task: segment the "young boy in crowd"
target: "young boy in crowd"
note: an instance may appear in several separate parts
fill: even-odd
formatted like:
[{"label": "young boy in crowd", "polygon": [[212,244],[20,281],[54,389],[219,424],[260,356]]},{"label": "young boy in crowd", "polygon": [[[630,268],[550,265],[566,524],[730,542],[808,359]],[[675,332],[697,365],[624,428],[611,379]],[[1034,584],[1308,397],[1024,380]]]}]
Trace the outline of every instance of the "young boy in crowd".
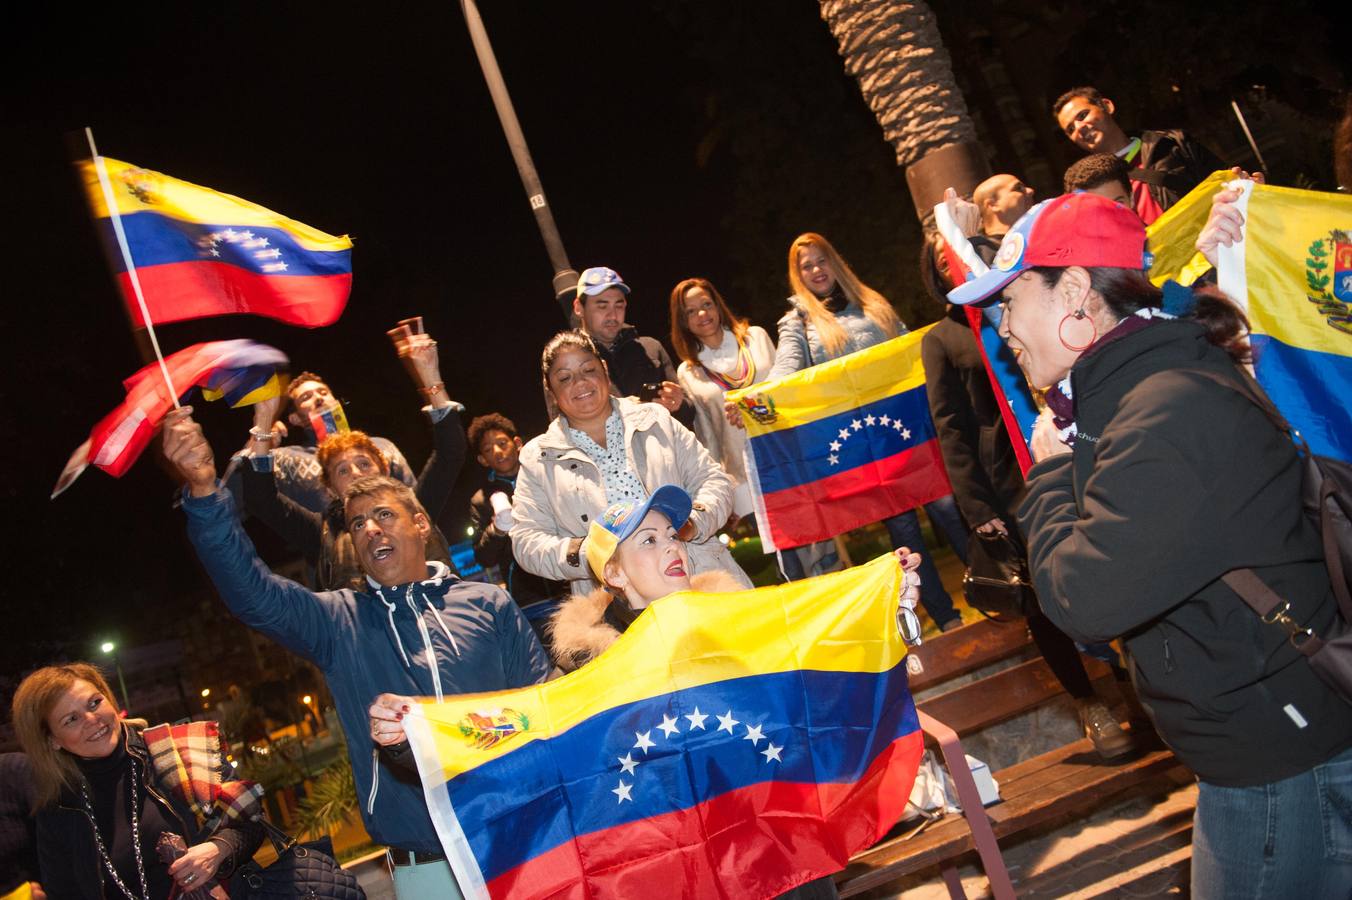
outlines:
[{"label": "young boy in crowd", "polygon": [[[486,471],[484,482],[470,500],[470,515],[475,527],[474,552],[477,561],[487,569],[496,565],[508,592],[520,607],[526,608],[566,594],[567,588],[563,582],[547,580],[522,569],[514,558],[509,533],[510,505],[520,467],[519,457],[522,441],[513,422],[499,412],[475,417],[468,428],[468,443],[478,462]],[[498,504],[507,510],[505,518],[494,505],[494,495],[503,495]]]},{"label": "young boy in crowd", "polygon": [[1093,153],[1072,164],[1066,171],[1063,178],[1065,192],[1083,191],[1097,194],[1132,209],[1132,190],[1130,176],[1131,167],[1127,162],[1114,154],[1104,153]]}]

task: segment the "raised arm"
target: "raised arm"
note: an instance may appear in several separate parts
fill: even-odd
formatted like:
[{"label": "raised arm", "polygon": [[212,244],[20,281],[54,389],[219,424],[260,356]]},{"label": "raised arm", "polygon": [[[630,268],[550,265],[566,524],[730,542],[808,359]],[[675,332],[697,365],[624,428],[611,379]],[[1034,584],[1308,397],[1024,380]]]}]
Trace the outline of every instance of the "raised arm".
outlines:
[{"label": "raised arm", "polygon": [[249,514],[257,517],[313,563],[319,557],[322,543],[323,523],[321,514],[303,507],[279,491],[274,477],[272,449],[279,436],[273,427],[281,397],[260,401],[254,407],[254,421],[241,470],[243,507]]},{"label": "raised arm", "polygon": [[167,459],[186,484],[183,508],[188,520],[188,535],[223,601],[237,618],[325,669],[330,662],[340,600],[334,595],[316,594],[267,570],[239,523],[231,496],[217,484],[214,456],[198,424],[191,419],[191,406],[170,413],[163,425],[163,450]]}]

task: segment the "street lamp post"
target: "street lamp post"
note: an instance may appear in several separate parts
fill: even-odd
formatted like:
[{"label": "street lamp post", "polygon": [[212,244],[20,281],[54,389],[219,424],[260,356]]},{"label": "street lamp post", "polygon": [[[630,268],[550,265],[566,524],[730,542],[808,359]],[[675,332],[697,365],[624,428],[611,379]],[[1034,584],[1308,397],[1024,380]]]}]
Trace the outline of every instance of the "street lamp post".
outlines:
[{"label": "street lamp post", "polygon": [[112,658],[117,676],[122,697],[122,701],[123,709],[129,712],[130,706],[127,689],[119,657],[114,654],[117,648],[115,643],[111,641],[104,641],[100,646],[102,653]]}]

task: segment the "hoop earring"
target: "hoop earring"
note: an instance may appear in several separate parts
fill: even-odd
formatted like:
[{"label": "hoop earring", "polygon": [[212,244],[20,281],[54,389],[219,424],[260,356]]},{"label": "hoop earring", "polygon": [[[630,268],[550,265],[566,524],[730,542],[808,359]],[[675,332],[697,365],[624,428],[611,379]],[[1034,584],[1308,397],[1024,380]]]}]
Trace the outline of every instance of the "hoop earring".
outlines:
[{"label": "hoop earring", "polygon": [[[1091,319],[1088,319],[1084,309],[1080,308],[1071,313],[1067,313],[1060,321],[1058,325],[1058,339],[1065,348],[1072,352],[1081,352],[1087,349],[1097,341],[1098,335],[1096,326]],[[1087,320],[1092,330],[1091,340],[1080,346],[1075,346],[1067,342],[1062,334],[1063,328],[1067,321],[1072,319],[1082,321]]]}]

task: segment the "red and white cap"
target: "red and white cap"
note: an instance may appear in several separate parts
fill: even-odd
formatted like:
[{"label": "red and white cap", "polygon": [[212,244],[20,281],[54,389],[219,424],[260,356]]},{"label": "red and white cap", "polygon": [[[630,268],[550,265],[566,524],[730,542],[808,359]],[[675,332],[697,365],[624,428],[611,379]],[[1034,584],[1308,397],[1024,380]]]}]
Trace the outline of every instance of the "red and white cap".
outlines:
[{"label": "red and white cap", "polygon": [[980,303],[991,298],[1026,270],[1036,267],[1064,268],[1069,266],[1147,269],[1152,261],[1146,249],[1146,231],[1134,210],[1099,195],[1083,192],[1076,192],[1040,202],[1023,215],[1004,238],[988,272],[948,292],[948,301],[957,305]]}]

